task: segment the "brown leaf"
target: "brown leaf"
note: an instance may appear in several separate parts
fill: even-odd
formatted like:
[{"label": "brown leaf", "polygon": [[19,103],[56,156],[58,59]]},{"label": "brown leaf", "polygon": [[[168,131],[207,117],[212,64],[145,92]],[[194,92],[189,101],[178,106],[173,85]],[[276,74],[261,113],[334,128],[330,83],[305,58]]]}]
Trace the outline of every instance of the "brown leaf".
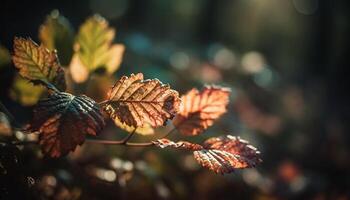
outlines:
[{"label": "brown leaf", "polygon": [[180,107],[180,111],[173,121],[174,126],[183,134],[192,136],[197,135],[203,132],[204,130],[213,125],[214,121],[226,112],[226,107],[229,101],[230,89],[216,86],[206,86],[200,93],[197,89],[193,89],[186,94],[182,96],[182,103]]},{"label": "brown leaf", "polygon": [[52,84],[60,90],[64,91],[66,88],[65,77],[63,68],[60,65],[55,51],[50,51],[41,45],[39,46],[34,42],[30,39],[18,38],[14,38],[14,50],[13,61],[15,65],[19,70],[20,75],[25,78],[34,81],[40,81]]},{"label": "brown leaf", "polygon": [[121,122],[134,127],[142,127],[147,123],[154,127],[160,126],[164,125],[167,119],[172,119],[177,112],[180,102],[177,91],[170,89],[169,85],[162,84],[158,79],[151,79],[143,80],[143,73],[139,73],[135,75],[131,73],[130,77],[124,76],[113,86],[109,93],[107,102],[104,107],[106,111],[113,119],[118,118]]},{"label": "brown leaf", "polygon": [[66,154],[70,151],[73,151],[77,145],[80,145],[84,142],[86,134],[95,135],[104,127],[104,120],[97,103],[85,95],[77,96],[64,92],[52,93],[47,99],[40,100],[37,106],[34,110],[34,117],[28,129],[30,131],[37,131],[40,133],[39,138],[39,143],[44,153],[52,157],[59,157]]},{"label": "brown leaf", "polygon": [[174,142],[167,139],[162,139],[152,142],[157,146],[161,148],[169,147],[178,148],[189,150],[193,151],[194,158],[204,167],[208,168],[216,173],[221,173],[221,174],[233,172],[236,169],[249,168],[253,167],[262,161],[259,157],[260,153],[256,148],[248,144],[248,142],[237,137],[229,135],[226,136],[216,137],[208,139],[204,142],[203,146],[196,144],[184,141]]}]

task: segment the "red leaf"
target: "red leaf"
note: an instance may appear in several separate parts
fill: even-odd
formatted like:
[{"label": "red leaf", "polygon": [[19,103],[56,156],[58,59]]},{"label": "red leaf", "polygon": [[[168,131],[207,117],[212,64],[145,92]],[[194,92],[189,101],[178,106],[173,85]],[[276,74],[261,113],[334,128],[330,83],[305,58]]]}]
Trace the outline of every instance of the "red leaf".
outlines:
[{"label": "red leaf", "polygon": [[226,107],[229,101],[230,89],[216,86],[206,86],[200,93],[197,89],[193,89],[181,98],[182,102],[179,113],[175,118],[173,122],[175,126],[181,133],[185,135],[189,135],[193,136],[201,133],[209,127],[213,125],[214,121],[226,112]]}]

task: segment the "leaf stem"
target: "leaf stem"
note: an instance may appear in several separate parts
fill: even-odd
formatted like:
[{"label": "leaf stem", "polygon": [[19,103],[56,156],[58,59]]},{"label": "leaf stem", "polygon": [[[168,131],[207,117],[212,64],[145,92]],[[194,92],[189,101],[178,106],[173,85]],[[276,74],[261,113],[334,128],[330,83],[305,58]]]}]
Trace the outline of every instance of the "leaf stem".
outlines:
[{"label": "leaf stem", "polygon": [[102,106],[109,102],[109,100],[105,100],[97,103],[100,104],[98,105]]}]

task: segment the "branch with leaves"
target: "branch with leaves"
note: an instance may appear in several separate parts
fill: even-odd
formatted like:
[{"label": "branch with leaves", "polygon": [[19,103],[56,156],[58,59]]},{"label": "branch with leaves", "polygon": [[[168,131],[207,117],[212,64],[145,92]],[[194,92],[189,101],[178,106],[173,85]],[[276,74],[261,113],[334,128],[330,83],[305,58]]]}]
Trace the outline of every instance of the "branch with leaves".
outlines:
[{"label": "branch with leaves", "polygon": [[[82,145],[85,141],[87,136],[97,136],[105,127],[106,115],[115,122],[115,125],[130,133],[124,139],[117,141],[94,139],[88,139],[87,142],[102,144],[142,147],[153,146],[161,148],[170,147],[192,151],[195,159],[204,167],[221,174],[232,172],[236,169],[255,167],[260,162],[259,151],[240,138],[229,135],[207,139],[202,145],[185,141],[173,142],[165,137],[176,130],[186,136],[193,136],[201,134],[208,128],[222,115],[226,112],[229,101],[230,90],[224,87],[216,86],[206,86],[200,91],[194,88],[180,98],[178,92],[170,88],[169,84],[164,84],[157,79],[144,79],[143,74],[139,73],[121,77],[108,92],[106,99],[98,103],[86,95],[75,95],[66,91],[66,70],[61,66],[55,45],[60,38],[49,39],[48,33],[64,29],[64,25],[54,28],[52,23],[62,23],[57,16],[53,13],[56,20],[48,20],[41,28],[40,33],[43,43],[38,45],[30,39],[14,38],[14,50],[12,59],[21,76],[34,84],[43,86],[47,89],[48,97],[39,100],[34,109],[32,121],[24,128],[24,132],[39,133],[38,141],[29,143],[40,145],[42,151],[46,156],[55,157],[65,156],[70,152],[75,150],[78,145]],[[74,53],[70,66],[71,70],[78,66],[86,71],[94,70],[103,65],[107,65],[107,73],[113,73],[120,63],[112,62],[111,58],[120,46],[110,45],[114,35],[114,29],[108,27],[108,23],[99,16],[94,16],[86,21],[80,29],[74,45]],[[134,134],[148,135],[156,127],[165,126],[168,120],[172,120],[174,127],[171,131],[159,139],[144,143],[135,143],[129,141]],[[10,144],[23,145],[28,143],[20,141],[14,141]],[[70,36],[71,32],[65,31],[66,37]]]}]

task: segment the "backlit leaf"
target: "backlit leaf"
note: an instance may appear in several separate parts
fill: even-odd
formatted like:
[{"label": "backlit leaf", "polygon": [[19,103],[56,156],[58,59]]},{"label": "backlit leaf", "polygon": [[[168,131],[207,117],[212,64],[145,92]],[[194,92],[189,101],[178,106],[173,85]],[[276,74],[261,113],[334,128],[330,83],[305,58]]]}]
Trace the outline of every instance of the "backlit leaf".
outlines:
[{"label": "backlit leaf", "polygon": [[63,66],[67,66],[70,62],[73,53],[73,49],[74,33],[72,29],[71,25],[67,19],[61,15],[59,13],[56,9],[50,13],[52,14],[47,16],[45,22],[40,26],[39,31],[39,38],[43,45],[52,51],[56,49],[59,53],[58,56]]},{"label": "backlit leaf", "polygon": [[[124,49],[124,45],[112,45],[113,40],[115,36],[115,30],[109,27],[108,23],[105,19],[98,15],[96,15],[86,20],[86,22],[81,26],[75,42],[74,47],[75,55],[80,59],[80,63],[91,72],[99,68],[105,68],[107,72],[111,74],[117,70],[121,62]],[[71,63],[71,66],[75,63]]]},{"label": "backlit leaf", "polygon": [[184,135],[197,135],[201,133],[206,129],[212,125],[216,119],[226,112],[226,107],[229,101],[230,89],[214,86],[207,86],[200,92],[196,89],[191,90],[181,98],[182,102],[179,113],[178,113],[173,121],[174,126]]},{"label": "backlit leaf", "polygon": [[32,121],[28,128],[29,131],[39,131],[39,143],[44,154],[54,157],[59,157],[66,154],[70,151],[74,151],[77,145],[83,144],[86,135],[96,135],[101,131],[104,125],[104,120],[97,103],[85,95],[77,96],[64,92],[52,93],[47,99],[40,100],[37,106],[34,110],[34,116]]},{"label": "backlit leaf", "polygon": [[64,72],[63,68],[60,65],[55,51],[50,51],[42,45],[39,46],[34,42],[30,39],[18,38],[14,38],[14,50],[13,61],[15,65],[19,70],[21,76],[30,80],[34,81],[38,80],[47,83],[49,83],[55,86],[60,90],[64,91],[66,87]]},{"label": "backlit leaf", "polygon": [[180,102],[177,91],[170,89],[169,85],[162,84],[158,79],[151,79],[143,80],[143,73],[139,73],[135,75],[131,73],[130,77],[124,76],[113,86],[109,93],[107,101],[104,107],[105,111],[110,115],[112,119],[118,118],[121,122],[134,127],[142,127],[146,124],[149,124],[153,127],[161,126],[165,124],[167,119],[172,119],[177,112]]},{"label": "backlit leaf", "polygon": [[204,149],[196,152],[194,152],[194,157],[202,166],[210,169],[217,173],[230,173],[235,169],[250,168],[254,167],[261,162],[260,156],[260,152],[254,147],[250,145],[247,141],[243,140],[238,137],[228,135],[224,136],[211,138],[205,141],[203,145]]},{"label": "backlit leaf", "polygon": [[254,167],[261,162],[261,159],[259,158],[260,152],[254,147],[248,144],[248,142],[237,137],[229,135],[225,136],[211,138],[205,141],[203,145],[196,144],[184,141],[174,142],[167,139],[162,139],[152,142],[157,146],[161,148],[171,147],[184,149],[193,151],[194,158],[204,167],[209,169],[217,173],[230,173],[237,169],[249,168]]},{"label": "backlit leaf", "polygon": [[41,85],[35,85],[27,80],[18,75],[19,76],[16,76],[13,82],[12,86],[10,90],[10,97],[14,100],[20,103],[21,105],[26,106],[31,106],[36,104],[43,95],[45,91],[45,88]]},{"label": "backlit leaf", "polygon": [[[154,134],[154,130],[151,126],[150,124],[144,124],[144,126],[142,127],[137,127],[135,131],[135,133],[142,135],[150,135]],[[135,127],[131,126],[126,125],[128,124],[123,123],[117,118],[115,118],[114,121],[117,126],[122,129],[130,133],[134,131]]]}]

